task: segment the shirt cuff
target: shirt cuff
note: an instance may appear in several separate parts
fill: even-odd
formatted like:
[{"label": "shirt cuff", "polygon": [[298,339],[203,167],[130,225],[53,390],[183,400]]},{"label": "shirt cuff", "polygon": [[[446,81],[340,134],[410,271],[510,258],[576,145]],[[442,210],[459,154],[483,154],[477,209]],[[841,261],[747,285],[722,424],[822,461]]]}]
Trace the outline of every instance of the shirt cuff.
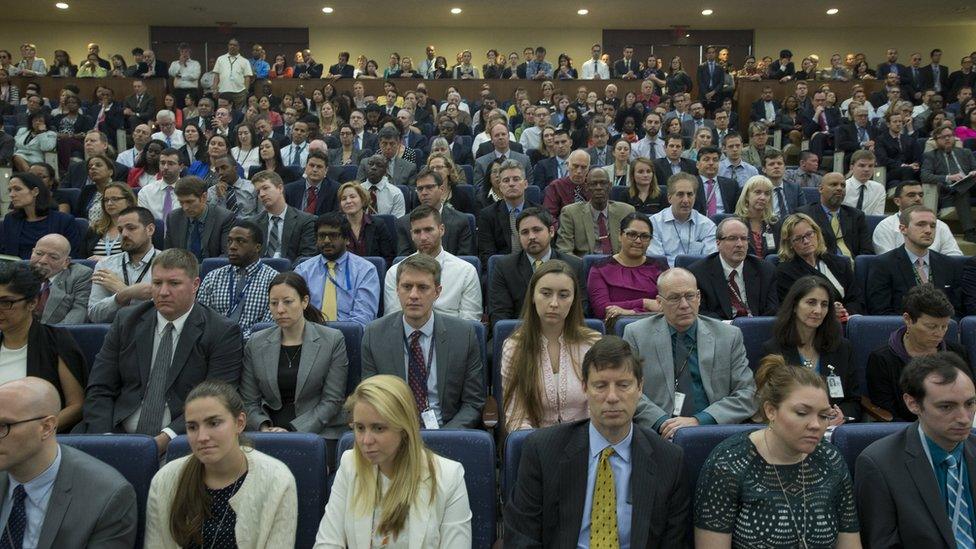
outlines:
[{"label": "shirt cuff", "polygon": [[703,411],[693,415],[692,417],[696,418],[698,420],[700,425],[714,425],[718,422],[708,413]]},{"label": "shirt cuff", "polygon": [[161,432],[167,435],[170,439],[171,440],[175,439],[177,437],[177,433],[168,427],[164,428],[163,428]]},{"label": "shirt cuff", "polygon": [[660,432],[661,425],[668,419],[669,419],[667,415],[663,415],[660,419],[653,424],[653,428],[655,432]]}]

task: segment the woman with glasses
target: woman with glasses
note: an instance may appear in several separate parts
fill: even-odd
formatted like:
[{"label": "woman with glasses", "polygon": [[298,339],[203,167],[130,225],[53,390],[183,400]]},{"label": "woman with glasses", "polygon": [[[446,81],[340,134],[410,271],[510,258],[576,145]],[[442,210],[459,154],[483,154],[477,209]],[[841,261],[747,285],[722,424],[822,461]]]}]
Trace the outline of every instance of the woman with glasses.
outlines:
[{"label": "woman with glasses", "polygon": [[772,194],[773,188],[772,183],[767,177],[760,175],[749,177],[745,184],[736,205],[735,214],[749,229],[749,244],[748,253],[762,259],[769,254],[775,254],[779,248],[780,240],[781,223],[774,213]]},{"label": "woman with glasses", "polygon": [[633,212],[622,219],[620,227],[620,252],[596,264],[590,269],[587,281],[590,303],[595,316],[602,319],[611,320],[624,315],[636,315],[660,311],[660,305],[655,298],[658,294],[657,279],[667,266],[661,265],[647,257],[646,253],[653,235],[651,220],[643,213]]},{"label": "woman with glasses", "polygon": [[90,224],[81,255],[91,260],[100,261],[109,256],[122,252],[121,246],[122,242],[121,231],[118,226],[118,219],[121,212],[127,208],[137,206],[137,200],[132,190],[125,184],[115,182],[109,184],[102,194],[100,205],[102,212],[98,219]]},{"label": "woman with glasses", "polygon": [[[0,384],[29,376],[42,378],[53,384],[59,393],[64,407],[58,415],[58,430],[65,433],[81,420],[84,391],[86,366],[84,356],[71,334],[66,329],[42,324],[35,317],[35,312],[40,316],[50,292],[48,285],[32,267],[19,262],[0,263]],[[0,432],[0,438],[4,437],[6,432]]]},{"label": "woman with glasses", "polygon": [[786,218],[780,231],[781,245],[779,251],[779,263],[777,267],[777,284],[780,301],[783,301],[796,281],[805,276],[813,275],[827,280],[831,289],[831,299],[834,303],[834,310],[838,320],[843,323],[850,315],[863,313],[864,307],[861,289],[855,278],[851,260],[845,257],[828,253],[821,229],[809,216],[798,212]]},{"label": "woman with glasses", "polygon": [[328,152],[330,166],[358,166],[361,161],[368,153],[368,151],[360,150],[356,150],[354,142],[355,132],[349,124],[344,123],[339,126],[338,134],[340,143],[340,147],[336,148],[331,148]]},{"label": "woman with glasses", "polygon": [[10,178],[8,185],[10,211],[3,219],[0,225],[0,253],[25,259],[29,259],[36,242],[45,235],[55,233],[65,236],[71,244],[73,258],[78,255],[81,238],[73,216],[59,211],[53,202],[50,191],[40,178],[31,173],[23,172],[15,172]]}]

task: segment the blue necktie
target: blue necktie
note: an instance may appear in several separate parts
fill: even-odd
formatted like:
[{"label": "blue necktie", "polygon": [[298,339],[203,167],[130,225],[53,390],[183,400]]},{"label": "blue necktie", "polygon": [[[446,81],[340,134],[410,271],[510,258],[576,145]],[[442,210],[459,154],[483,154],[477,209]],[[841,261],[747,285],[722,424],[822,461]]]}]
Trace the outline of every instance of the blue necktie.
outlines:
[{"label": "blue necktie", "polygon": [[[954,528],[953,532],[957,549],[972,549],[976,546],[972,534],[973,530],[970,518],[970,510],[965,497],[959,497],[962,486],[956,459],[953,455],[948,455],[944,461],[947,468],[947,476],[946,487],[949,510],[949,519]],[[959,517],[959,521],[952,521],[957,513]],[[956,509],[957,499],[960,507]]]},{"label": "blue necktie", "polygon": [[202,224],[198,221],[191,221],[191,229],[189,249],[198,259],[202,259]]},{"label": "blue necktie", "polygon": [[293,154],[289,165],[292,166],[299,166],[300,162],[300,156],[303,148],[293,144],[292,147]]},{"label": "blue necktie", "polygon": [[239,204],[237,200],[235,187],[228,185],[226,192],[226,196],[225,203],[227,209],[231,211],[236,215],[239,213]]},{"label": "blue necktie", "polygon": [[19,485],[14,489],[13,496],[13,504],[5,527],[0,536],[0,549],[21,549],[23,545],[23,540],[27,524],[26,508],[25,507],[26,491],[23,485]]}]

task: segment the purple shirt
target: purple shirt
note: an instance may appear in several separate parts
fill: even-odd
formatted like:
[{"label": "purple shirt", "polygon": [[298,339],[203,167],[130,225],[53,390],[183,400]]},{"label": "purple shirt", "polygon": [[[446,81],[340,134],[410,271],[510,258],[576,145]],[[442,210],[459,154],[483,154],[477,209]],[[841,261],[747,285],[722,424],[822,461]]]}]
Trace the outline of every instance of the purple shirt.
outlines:
[{"label": "purple shirt", "polygon": [[621,264],[611,257],[596,264],[590,269],[587,282],[591,306],[596,317],[601,319],[605,317],[606,308],[612,305],[639,312],[644,310],[643,299],[654,299],[658,292],[656,281],[663,270],[657,263],[649,259],[642,265],[635,267],[628,267]]}]

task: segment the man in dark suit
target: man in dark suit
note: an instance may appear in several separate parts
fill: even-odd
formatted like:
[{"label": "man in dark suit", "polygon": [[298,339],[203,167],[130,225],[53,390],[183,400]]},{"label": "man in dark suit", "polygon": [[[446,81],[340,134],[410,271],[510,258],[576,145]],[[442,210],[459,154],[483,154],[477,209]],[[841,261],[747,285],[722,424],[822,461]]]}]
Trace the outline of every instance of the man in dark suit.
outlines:
[{"label": "man in dark suit", "polygon": [[869,101],[876,109],[887,103],[891,100],[891,93],[897,93],[896,99],[902,99],[909,100],[909,91],[902,86],[900,76],[894,73],[879,73],[877,77],[884,80],[884,86],[880,89],[869,96]]},{"label": "man in dark suit", "polygon": [[149,94],[143,81],[138,79],[132,81],[133,93],[123,101],[123,113],[127,118],[127,129],[130,131],[140,124],[149,122],[155,114],[156,110],[155,105],[155,98]]},{"label": "man in dark suit", "polygon": [[143,53],[143,60],[138,65],[138,69],[137,73],[140,78],[168,78],[168,63],[157,59],[153,50],[145,50]]},{"label": "man in dark suit", "polygon": [[690,160],[680,157],[683,150],[683,139],[679,136],[669,136],[666,141],[664,158],[657,158],[653,161],[658,185],[665,186],[669,178],[676,173],[683,172],[698,176],[698,169],[696,163]]},{"label": "man in dark suit", "polygon": [[286,202],[290,206],[315,216],[328,212],[338,210],[338,200],[337,196],[339,183],[327,177],[329,165],[329,160],[326,153],[316,150],[308,153],[308,158],[305,165],[304,175],[301,179],[288,183],[284,188]]},{"label": "man in dark suit", "polygon": [[[594,546],[596,540],[603,540],[601,547],[620,547],[622,540],[634,547],[685,547],[689,538],[690,494],[684,474],[683,451],[677,446],[669,444],[649,427],[634,423],[634,415],[643,390],[643,370],[630,345],[617,336],[608,336],[595,343],[582,360],[582,378],[591,418],[540,429],[524,440],[516,483],[505,510],[505,548]],[[613,495],[630,494],[626,498]]]},{"label": "man in dark suit", "polygon": [[[843,204],[846,193],[846,182],[842,174],[833,172],[823,175],[819,187],[821,199],[818,203],[807,204],[796,211],[810,216],[819,226],[823,234],[827,251],[832,254],[853,258],[858,255],[874,253],[872,236],[866,225],[864,214],[861,210]],[[839,227],[833,227],[833,221],[836,217]]]},{"label": "man in dark suit", "polygon": [[272,171],[263,171],[252,180],[258,198],[265,210],[252,219],[264,231],[265,239],[262,248],[264,257],[283,257],[293,261],[301,257],[309,257],[317,255],[315,227],[316,217],[289,205],[286,200],[284,185],[280,176]]},{"label": "man in dark suit", "polygon": [[563,128],[555,129],[553,137],[552,150],[553,156],[544,159],[538,162],[533,169],[534,175],[534,184],[539,188],[544,190],[549,183],[557,179],[565,177],[569,175],[569,155],[572,150],[572,142],[567,130]]},{"label": "man in dark suit", "polygon": [[[864,547],[911,547],[941,549],[972,546],[972,534],[973,510],[971,504],[960,505],[960,501],[970,502],[976,492],[976,437],[970,433],[974,416],[972,401],[976,399],[976,390],[963,360],[951,352],[915,357],[901,374],[903,397],[910,411],[918,416],[918,420],[895,433],[874,442],[860,453],[856,461],[854,479],[861,526],[861,537]],[[967,513],[955,520],[950,512],[953,508]],[[955,492],[961,494],[959,499],[952,497]]]},{"label": "man in dark suit", "polygon": [[166,233],[164,241],[164,249],[179,248],[188,250],[200,261],[205,258],[223,256],[226,251],[227,237],[235,220],[234,213],[222,207],[208,204],[206,183],[198,177],[190,176],[179,179],[173,190],[181,207],[171,212],[166,221]]},{"label": "man in dark suit", "polygon": [[[184,126],[188,123],[194,123],[203,130],[208,130],[212,128],[212,123],[215,106],[214,101],[210,96],[200,97],[197,106],[198,116],[184,120]],[[283,143],[279,142],[279,146],[283,146],[291,140],[287,140]]]},{"label": "man in dark suit", "polygon": [[340,78],[354,78],[354,67],[348,63],[350,56],[349,52],[344,51],[339,53],[338,59],[338,63],[331,66],[328,71],[328,75],[333,79]]},{"label": "man in dark suit", "polygon": [[813,94],[812,108],[801,111],[801,121],[804,137],[810,140],[809,150],[822,159],[825,150],[833,150],[834,144],[834,137],[833,130],[841,124],[841,115],[838,107],[829,107],[825,105],[826,95],[822,90]]},{"label": "man in dark suit", "polygon": [[396,290],[402,311],[389,314],[368,325],[363,336],[361,358],[363,379],[379,374],[395,375],[405,379],[413,389],[415,403],[427,428],[476,428],[480,425],[485,393],[482,358],[474,327],[468,321],[434,312],[433,305],[441,291],[441,266],[434,258],[417,253],[396,264]]},{"label": "man in dark suit", "polygon": [[784,82],[792,79],[795,73],[795,66],[792,60],[793,55],[791,51],[784,49],[779,54],[779,60],[773,63],[769,68],[769,78],[772,80],[778,80]]},{"label": "man in dark suit", "polygon": [[959,92],[964,88],[970,88],[970,91],[976,84],[976,72],[973,68],[975,61],[970,55],[962,58],[960,63],[961,67],[960,70],[954,71],[950,74],[948,81],[949,88],[946,104],[960,101]]},{"label": "man in dark suit", "polygon": [[366,120],[364,111],[355,108],[350,114],[349,123],[354,131],[353,141],[353,146],[355,150],[366,150],[373,154],[379,150],[378,138],[376,134],[365,131],[365,126]]},{"label": "man in dark suit", "polygon": [[510,141],[509,136],[510,132],[506,123],[498,121],[491,129],[491,143],[489,152],[476,158],[474,168],[474,181],[469,183],[482,186],[489,184],[490,166],[491,162],[500,157],[516,160],[523,166],[527,179],[532,180],[533,167],[528,156],[511,148],[518,144]]},{"label": "man in dark suit", "polygon": [[471,142],[465,139],[465,136],[459,136],[456,134],[457,128],[457,123],[449,118],[445,116],[440,118],[438,125],[439,136],[444,138],[447,142],[451,151],[452,158],[457,165],[474,165],[474,158],[471,152]]},{"label": "man in dark suit", "polygon": [[544,208],[533,207],[522,210],[516,220],[516,227],[520,249],[497,259],[488,284],[488,312],[491,325],[501,320],[518,318],[521,312],[529,282],[536,268],[551,259],[558,259],[567,263],[578,272],[578,290],[584,301],[585,311],[587,299],[586,281],[582,269],[582,261],[573,255],[559,252],[554,245],[555,233],[552,215]]},{"label": "man in dark suit", "polygon": [[704,215],[709,216],[717,214],[733,214],[740,195],[741,189],[736,181],[732,179],[718,176],[720,159],[721,155],[719,149],[711,146],[699,149],[697,166],[700,192],[696,194],[694,208]]},{"label": "man in dark suit", "polygon": [[976,229],[971,212],[970,199],[973,193],[972,188],[955,190],[951,187],[966,177],[976,177],[976,161],[972,152],[965,148],[954,148],[955,136],[952,125],[945,125],[933,131],[937,149],[924,153],[921,169],[921,182],[925,185],[934,185],[938,188],[948,190],[950,195],[966,240],[970,242],[976,242]]},{"label": "man in dark suit", "polygon": [[[493,151],[493,144],[491,141],[487,141],[480,144],[476,152],[475,158],[479,158]],[[509,141],[509,146],[510,150],[519,153],[525,154],[524,146],[516,141]]]},{"label": "man in dark suit", "polygon": [[499,178],[500,198],[480,211],[478,217],[478,251],[482,264],[486,266],[491,255],[507,254],[521,249],[518,232],[515,228],[515,222],[520,213],[527,208],[540,206],[527,200],[525,196],[527,185],[521,165],[514,161],[507,161],[500,167]]},{"label": "man in dark suit", "polygon": [[755,122],[762,122],[769,127],[775,124],[777,116],[781,109],[781,105],[779,101],[774,99],[772,87],[768,86],[763,86],[761,98],[752,103],[750,110],[750,121]]},{"label": "man in dark suit", "polygon": [[794,213],[807,202],[804,194],[797,183],[784,180],[785,174],[785,163],[783,154],[775,149],[769,149],[763,157],[762,162],[763,174],[773,183],[773,208],[775,213],[781,220],[786,218],[789,214]]},{"label": "man in dark suit", "polygon": [[623,49],[623,57],[613,64],[613,77],[618,78],[631,80],[636,79],[639,72],[639,62],[633,57],[634,49],[632,45],[625,45]]},{"label": "man in dark suit", "polygon": [[845,152],[845,163],[849,165],[849,158],[855,151],[863,149],[872,150],[875,144],[878,132],[875,126],[869,122],[869,113],[866,107],[858,106],[853,109],[851,114],[852,122],[848,124],[842,124],[835,129],[835,150]]},{"label": "man in dark suit", "polygon": [[[86,162],[73,162],[69,167],[66,176],[61,179],[61,187],[82,189],[89,184],[93,184],[88,176]],[[109,142],[106,134],[97,130],[91,130],[84,135],[83,146],[86,158],[98,155],[106,155],[108,150]],[[113,161],[113,181],[127,181],[129,168],[121,163]]]},{"label": "man in dark suit", "polygon": [[712,130],[714,145],[715,128],[715,124],[713,120],[705,118],[705,105],[701,102],[694,102],[689,107],[691,118],[690,120],[686,120],[681,123],[681,133],[689,142],[693,142],[695,134],[699,129],[704,128]]},{"label": "man in dark suit", "polygon": [[200,283],[198,263],[195,257],[185,249],[168,249],[157,255],[152,264],[152,301],[124,309],[118,313],[91,370],[84,407],[85,428],[88,433],[124,432],[152,435],[162,456],[171,439],[185,432],[183,407],[187,394],[204,379],[219,379],[237,385],[242,367],[242,338],[238,324],[201,305],[195,305],[195,296]]},{"label": "man in dark suit", "polygon": [[125,117],[123,113],[123,106],[121,102],[115,100],[113,89],[101,85],[96,90],[97,104],[90,105],[87,112],[95,121],[95,128],[108,136],[116,150],[123,150],[127,143],[117,143],[117,131],[125,128]]},{"label": "man in dark suit", "polygon": [[97,547],[131,547],[135,544],[138,526],[138,508],[136,494],[132,486],[116,469],[85,453],[57,441],[58,415],[61,410],[61,401],[57,389],[49,382],[36,377],[26,377],[0,385],[0,419],[4,424],[4,436],[0,440],[0,492],[6,502],[7,516],[2,531],[1,547],[35,547],[39,549],[79,549]]},{"label": "man in dark suit", "polygon": [[776,270],[773,265],[748,254],[749,229],[739,218],[726,218],[715,228],[718,251],[694,263],[688,268],[695,276],[701,294],[699,310],[701,314],[722,320],[730,320],[742,316],[775,316],[778,305],[778,297],[776,285]]},{"label": "man in dark suit", "polygon": [[699,99],[708,111],[712,111],[721,104],[722,98],[722,89],[724,85],[725,69],[720,65],[716,59],[717,48],[714,46],[708,46],[705,51],[706,55],[706,60],[697,68],[697,85],[699,92]]},{"label": "man in dark suit", "polygon": [[899,110],[889,109],[885,114],[884,119],[888,130],[881,130],[875,140],[874,152],[877,158],[877,164],[886,168],[886,175],[887,183],[895,184],[901,181],[914,181],[918,179],[917,175],[920,168],[921,160],[920,155],[921,147],[917,151],[915,144],[916,139],[902,133],[904,125],[913,123],[910,119],[906,120]]},{"label": "man in dark suit", "polygon": [[869,315],[894,315],[902,312],[902,302],[905,295],[910,289],[920,284],[929,283],[946,293],[955,310],[957,319],[963,317],[961,264],[949,257],[930,249],[936,235],[937,221],[936,214],[929,208],[920,205],[907,208],[899,214],[899,230],[904,238],[905,244],[874,258],[867,281],[866,292]]},{"label": "man in dark suit", "polygon": [[886,62],[882,63],[878,65],[876,75],[879,77],[884,77],[889,74],[893,73],[898,75],[902,85],[908,84],[909,76],[907,72],[907,68],[902,64],[897,62],[898,54],[896,48],[888,48],[886,51]]},{"label": "man in dark suit", "polygon": [[947,66],[940,64],[942,53],[941,49],[935,48],[930,53],[930,64],[920,68],[920,78],[921,90],[931,89],[938,93],[948,92],[948,78],[950,73]]},{"label": "man in dark suit", "polygon": [[[378,154],[382,154],[388,162],[387,173],[390,183],[398,185],[406,185],[412,183],[418,168],[414,163],[396,155],[400,145],[400,136],[395,128],[385,127],[378,132],[379,147]],[[364,158],[359,165],[357,176],[357,181],[364,181],[366,177],[368,158]]]},{"label": "man in dark suit", "polygon": [[[420,204],[439,210],[441,215],[441,221],[445,229],[445,233],[442,239],[442,246],[445,251],[458,256],[477,254],[475,236],[472,232],[468,214],[458,212],[451,205],[444,202],[444,198],[448,191],[448,182],[436,172],[424,167],[418,175],[416,181],[416,190]],[[412,254],[416,251],[411,234],[410,217],[408,213],[397,220],[397,232],[398,248],[397,255],[404,256]]]}]

